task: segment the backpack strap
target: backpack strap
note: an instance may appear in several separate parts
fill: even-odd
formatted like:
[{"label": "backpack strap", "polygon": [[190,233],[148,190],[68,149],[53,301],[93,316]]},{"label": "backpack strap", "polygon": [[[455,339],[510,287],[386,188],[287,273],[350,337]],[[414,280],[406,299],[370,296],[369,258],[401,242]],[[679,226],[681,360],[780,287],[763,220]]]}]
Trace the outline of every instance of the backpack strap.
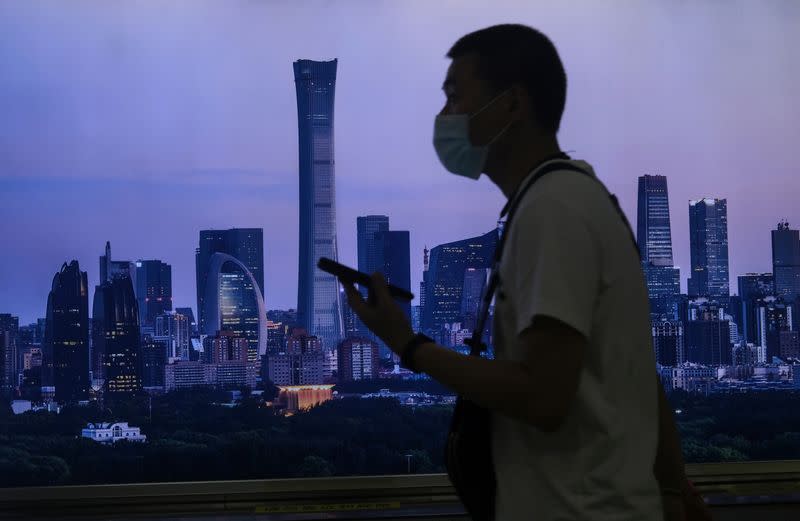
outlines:
[{"label": "backpack strap", "polygon": [[504,232],[500,235],[495,249],[492,268],[488,284],[480,305],[477,322],[471,338],[463,342],[471,348],[470,355],[479,356],[486,347],[482,340],[489,309],[499,282],[499,267],[510,225],[525,195],[535,183],[548,174],[558,171],[571,171],[581,173],[591,178],[600,184],[609,196],[615,209],[627,228],[640,259],[641,255],[635,236],[628,220],[620,206],[617,197],[609,192],[601,181],[587,171],[567,161],[560,160],[548,162],[539,168],[527,182],[515,193],[513,197],[501,212],[501,217],[508,215],[504,225]]}]

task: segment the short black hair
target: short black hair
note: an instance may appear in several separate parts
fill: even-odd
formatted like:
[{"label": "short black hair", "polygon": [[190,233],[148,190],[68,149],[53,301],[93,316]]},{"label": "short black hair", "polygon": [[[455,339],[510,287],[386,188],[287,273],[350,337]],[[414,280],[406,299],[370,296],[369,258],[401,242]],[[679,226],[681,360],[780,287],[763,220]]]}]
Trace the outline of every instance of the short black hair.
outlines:
[{"label": "short black hair", "polygon": [[558,131],[566,100],[566,76],[564,68],[555,46],[549,38],[539,31],[528,26],[517,24],[502,24],[475,31],[460,38],[447,53],[448,58],[455,59],[474,52],[478,57],[478,73],[491,87],[499,92],[508,88],[517,82],[526,88],[534,106],[536,122],[541,129],[554,134]]}]

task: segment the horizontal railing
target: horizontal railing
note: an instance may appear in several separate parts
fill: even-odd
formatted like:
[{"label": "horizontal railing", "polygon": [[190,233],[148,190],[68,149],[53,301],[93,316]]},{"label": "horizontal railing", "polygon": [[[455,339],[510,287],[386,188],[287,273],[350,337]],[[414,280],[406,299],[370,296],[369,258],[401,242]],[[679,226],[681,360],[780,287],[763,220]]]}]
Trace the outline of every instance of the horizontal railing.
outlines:
[{"label": "horizontal railing", "polygon": [[[343,518],[418,517],[457,517],[463,514],[450,482],[445,474],[370,476],[261,480],[155,483],[9,488],[0,489],[0,517],[7,519],[22,519],[57,515],[89,517],[97,515],[214,513],[229,512],[272,513],[277,518],[293,518],[294,514],[341,513]],[[699,490],[711,504],[741,503],[748,499],[788,501],[800,496],[800,460],[764,462],[702,464],[687,465],[687,472]]]}]

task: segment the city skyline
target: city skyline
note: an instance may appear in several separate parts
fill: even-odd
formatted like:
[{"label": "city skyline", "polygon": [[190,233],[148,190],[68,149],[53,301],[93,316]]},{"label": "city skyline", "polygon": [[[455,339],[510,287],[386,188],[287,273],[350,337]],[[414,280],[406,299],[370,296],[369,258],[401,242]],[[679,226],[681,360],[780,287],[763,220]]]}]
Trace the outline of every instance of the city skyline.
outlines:
[{"label": "city skyline", "polygon": [[[739,295],[738,287],[735,281],[737,277],[741,277],[755,273],[762,273],[758,271],[745,271],[747,272],[735,273],[731,272],[729,281],[730,295]],[[8,313],[19,318],[19,323],[22,325],[35,324],[38,319],[44,318],[43,316],[39,316],[29,319],[14,309],[4,309],[2,313]],[[295,306],[280,307],[275,305],[267,305],[267,293],[262,294],[265,312],[269,310],[283,310],[296,309]],[[683,294],[686,294],[687,279],[692,275],[688,270],[680,269],[680,282]],[[222,230],[200,230],[201,233],[215,232],[224,233],[228,231],[236,231],[257,230],[253,228],[244,230],[240,229]],[[776,227],[765,231],[771,237],[772,233],[779,227],[785,226],[789,229],[786,221],[781,221],[776,223]],[[445,246],[457,242],[463,242],[467,238],[460,238],[443,244],[430,246],[429,250],[436,247]],[[767,258],[771,266],[772,262],[772,252],[771,249],[763,253],[766,259]],[[74,260],[80,262],[84,262],[80,259],[64,259],[59,264],[67,264]],[[420,299],[420,295],[415,293],[414,305],[419,305]],[[153,259],[147,262],[164,262],[168,265],[171,264],[161,259]],[[197,306],[177,306],[194,311]],[[133,267],[140,261],[122,261],[120,262],[129,262]],[[196,277],[196,266],[192,266],[191,268]],[[91,269],[87,269],[88,276],[91,280]],[[762,271],[764,273],[773,274],[772,270]],[[360,219],[376,216],[362,216],[357,219]],[[412,252],[411,259],[412,266],[414,256]],[[421,272],[418,277],[418,281],[422,279]],[[412,281],[415,277],[412,269]],[[269,270],[265,267],[264,270],[267,274]],[[172,305],[181,304],[173,301]],[[413,229],[409,234],[413,236]],[[791,231],[798,231],[792,228]],[[268,246],[265,243],[264,248]],[[102,271],[102,263],[100,268]],[[44,299],[46,303],[46,295]]]},{"label": "city skyline", "polygon": [[[443,101],[438,87],[449,62],[442,55],[461,34],[494,23],[513,20],[538,26],[552,37],[564,59],[570,84],[561,140],[563,148],[589,160],[612,191],[618,194],[630,221],[636,214],[636,177],[657,173],[669,177],[675,266],[680,266],[683,291],[689,266],[687,201],[707,197],[727,199],[729,207],[730,275],[772,271],[769,233],[782,218],[797,227],[800,211],[794,201],[800,190],[791,151],[800,138],[800,106],[791,91],[799,76],[784,38],[799,38],[788,29],[797,7],[788,3],[744,4],[733,10],[711,5],[631,6],[613,12],[585,3],[585,19],[575,19],[576,7],[472,6],[454,21],[446,7],[377,3],[369,10],[346,2],[316,7],[319,16],[308,17],[309,7],[255,6],[225,9],[206,4],[165,13],[149,7],[91,7],[93,23],[84,23],[89,10],[51,6],[43,13],[21,2],[0,6],[1,59],[9,74],[0,88],[0,105],[7,117],[0,124],[0,233],[11,240],[0,263],[0,311],[14,313],[26,324],[44,315],[48,282],[61,264],[74,258],[88,269],[90,288],[99,283],[95,265],[99,244],[113,240],[117,259],[159,259],[173,266],[173,305],[190,307],[194,302],[193,242],[199,229],[260,227],[265,230],[265,293],[271,309],[296,308],[297,268],[297,144],[291,62],[298,58],[321,60],[339,58],[336,136],[339,260],[356,266],[356,215],[387,214],[398,229],[411,230],[412,287],[417,288],[422,275],[422,249],[484,233],[496,219],[503,197],[485,178],[476,184],[447,174],[438,163],[430,143],[432,120]],[[360,30],[348,36],[338,34],[328,21],[348,17]],[[766,35],[747,45],[737,37],[744,29]],[[410,29],[420,36],[412,45],[400,45]],[[364,40],[387,52],[362,52]],[[414,72],[398,78],[394,64]],[[675,24],[680,23],[681,39],[674,39]],[[52,234],[56,221],[66,233]],[[757,79],[767,76],[775,79],[767,85]],[[295,31],[301,20],[308,31]]]}]

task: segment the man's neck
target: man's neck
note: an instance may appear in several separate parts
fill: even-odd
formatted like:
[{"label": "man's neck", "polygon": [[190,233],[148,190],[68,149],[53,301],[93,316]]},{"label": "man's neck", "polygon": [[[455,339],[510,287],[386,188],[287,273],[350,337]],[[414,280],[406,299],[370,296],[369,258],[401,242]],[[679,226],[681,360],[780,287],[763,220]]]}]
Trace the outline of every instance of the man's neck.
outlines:
[{"label": "man's neck", "polygon": [[557,139],[553,137],[545,140],[523,138],[509,147],[509,153],[504,155],[506,160],[497,166],[489,176],[492,181],[498,186],[508,200],[521,183],[530,173],[534,168],[547,158],[560,152],[560,148]]}]

